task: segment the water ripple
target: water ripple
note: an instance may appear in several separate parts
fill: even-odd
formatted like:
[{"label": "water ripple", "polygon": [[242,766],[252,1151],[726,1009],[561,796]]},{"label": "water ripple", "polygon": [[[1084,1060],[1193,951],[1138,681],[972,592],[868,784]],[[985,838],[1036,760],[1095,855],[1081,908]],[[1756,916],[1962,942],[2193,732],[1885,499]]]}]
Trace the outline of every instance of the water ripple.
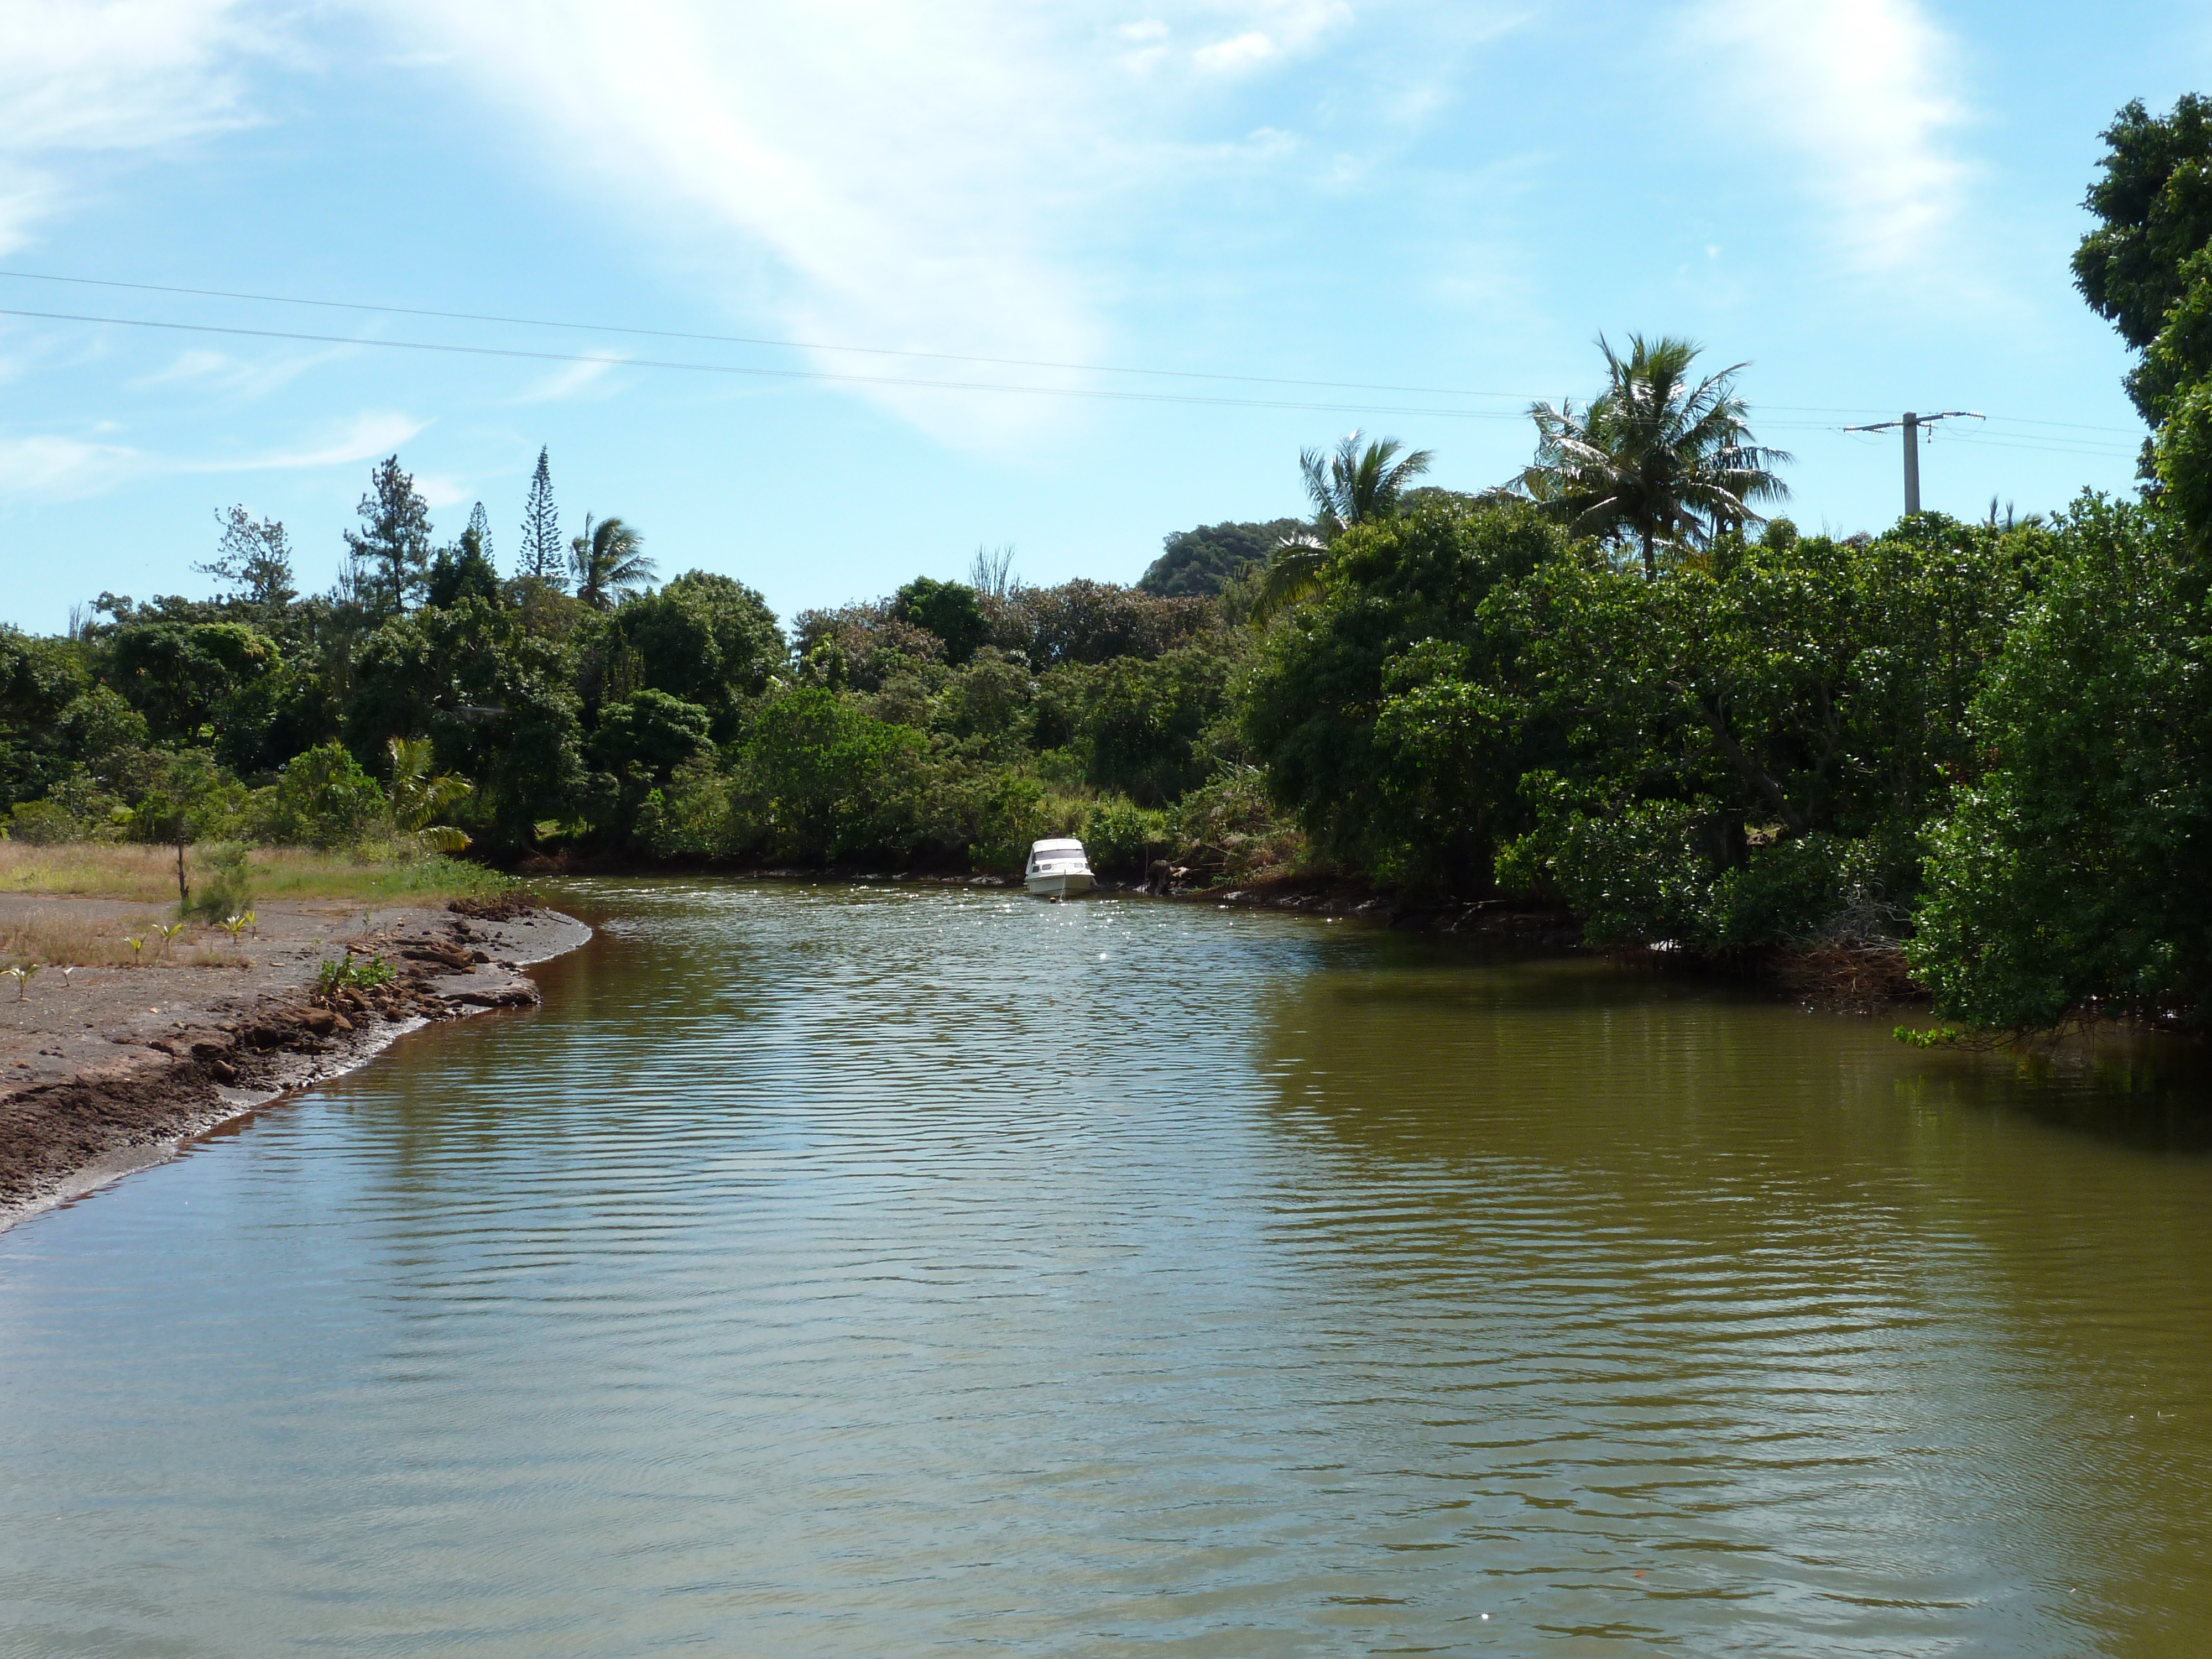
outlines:
[{"label": "water ripple", "polygon": [[1873,1028],[1583,963],[1497,962],[1444,942],[1155,902],[1043,906],[1003,894],[710,883],[579,884],[603,931],[587,951],[547,966],[543,1012],[425,1033],[304,1103],[0,1242],[0,1655],[627,1655],[678,1644],[771,1654],[2192,1654],[2212,1613],[2203,1558],[2212,1500],[2212,1170],[2196,1140],[2094,1133],[2108,1078],[1901,1049]]}]

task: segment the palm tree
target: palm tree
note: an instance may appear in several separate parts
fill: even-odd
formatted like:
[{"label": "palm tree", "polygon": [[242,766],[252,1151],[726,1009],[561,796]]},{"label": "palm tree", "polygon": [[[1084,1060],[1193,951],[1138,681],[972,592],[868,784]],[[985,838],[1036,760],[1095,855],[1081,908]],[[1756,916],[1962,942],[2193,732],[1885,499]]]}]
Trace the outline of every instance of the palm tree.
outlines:
[{"label": "palm tree", "polygon": [[471,838],[458,828],[434,822],[445,809],[472,792],[471,784],[453,774],[432,775],[432,744],[426,738],[406,739],[394,737],[388,740],[387,751],[392,761],[392,778],[388,800],[396,839],[420,852],[452,854],[465,849]]},{"label": "palm tree", "polygon": [[1400,455],[1402,446],[1391,437],[1369,443],[1364,452],[1358,447],[1362,433],[1356,430],[1343,438],[1332,456],[1313,449],[1301,452],[1299,465],[1309,496],[1315,505],[1316,528],[1330,542],[1356,525],[1395,515],[1401,495],[1413,478],[1426,472],[1432,458],[1431,451],[1419,450]]},{"label": "palm tree", "polygon": [[1734,393],[1732,376],[1746,364],[1737,364],[1690,384],[1690,369],[1700,347],[1669,336],[1650,342],[1632,334],[1626,360],[1601,336],[1610,384],[1585,410],[1539,402],[1529,410],[1540,434],[1535,460],[1522,477],[1522,489],[1580,534],[1639,545],[1647,580],[1656,580],[1656,549],[1705,546],[1717,534],[1763,520],[1752,504],[1786,499],[1789,491],[1773,470],[1794,459],[1784,452],[1757,446],[1746,422],[1747,405]]},{"label": "palm tree", "polygon": [[611,609],[617,594],[627,594],[650,580],[657,571],[654,561],[641,553],[642,536],[617,517],[595,521],[587,514],[584,532],[571,540],[571,563],[577,580],[576,597],[597,609]]},{"label": "palm tree", "polygon": [[1333,454],[1310,449],[1300,452],[1299,465],[1307,491],[1314,505],[1316,532],[1295,532],[1278,543],[1249,617],[1255,626],[1316,592],[1334,542],[1354,526],[1395,516],[1402,493],[1412,479],[1426,471],[1433,456],[1425,449],[1400,454],[1402,446],[1393,437],[1359,446],[1362,433],[1357,429],[1342,439]]}]

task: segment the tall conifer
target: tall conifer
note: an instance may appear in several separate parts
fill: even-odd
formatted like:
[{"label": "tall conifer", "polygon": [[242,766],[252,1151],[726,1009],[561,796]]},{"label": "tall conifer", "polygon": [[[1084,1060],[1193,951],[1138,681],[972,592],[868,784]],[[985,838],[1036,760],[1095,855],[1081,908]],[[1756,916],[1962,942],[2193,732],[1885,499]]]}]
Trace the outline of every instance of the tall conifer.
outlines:
[{"label": "tall conifer", "polygon": [[374,613],[404,611],[409,599],[422,593],[430,559],[431,527],[424,499],[414,489],[411,476],[401,469],[395,453],[373,470],[371,489],[360,501],[361,531],[344,531],[355,587]]},{"label": "tall conifer", "polygon": [[543,446],[527,497],[516,573],[521,577],[538,580],[565,592],[567,585],[567,551],[562,541],[550,480],[548,450]]}]

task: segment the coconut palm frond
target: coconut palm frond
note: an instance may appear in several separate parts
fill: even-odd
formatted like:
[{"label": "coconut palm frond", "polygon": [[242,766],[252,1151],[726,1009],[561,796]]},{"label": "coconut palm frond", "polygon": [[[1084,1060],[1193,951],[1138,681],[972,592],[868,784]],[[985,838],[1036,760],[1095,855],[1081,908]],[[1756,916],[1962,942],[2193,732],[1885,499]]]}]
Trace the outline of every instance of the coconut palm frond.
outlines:
[{"label": "coconut palm frond", "polygon": [[641,551],[643,537],[617,516],[597,520],[587,515],[584,532],[571,540],[571,565],[577,579],[576,596],[598,610],[611,609],[618,596],[629,594],[648,583],[656,573],[656,562]]},{"label": "coconut palm frond", "polygon": [[1432,453],[1423,449],[1401,454],[1403,446],[1393,437],[1359,445],[1363,434],[1356,430],[1341,440],[1334,453],[1303,450],[1298,464],[1307,492],[1315,507],[1316,526],[1322,537],[1331,541],[1355,525],[1395,516],[1402,494],[1414,478],[1428,471]]},{"label": "coconut palm frond", "polygon": [[1607,373],[1607,386],[1579,412],[1571,402],[1532,404],[1529,412],[1538,434],[1536,457],[1522,477],[1522,492],[1543,504],[1575,533],[1639,550],[1647,579],[1656,579],[1658,550],[1705,548],[1716,535],[1762,520],[1756,505],[1785,499],[1789,492],[1776,471],[1792,459],[1787,453],[1753,442],[1745,403],[1733,392],[1733,376],[1747,365],[1737,363],[1692,383],[1691,370],[1699,347],[1671,336],[1651,341],[1632,334],[1626,357],[1600,338]]},{"label": "coconut palm frond", "polygon": [[395,839],[424,852],[452,854],[465,849],[471,838],[459,828],[434,822],[438,816],[472,792],[469,781],[451,773],[432,775],[434,756],[431,743],[424,738],[408,739],[394,737],[388,741],[387,749],[393,771],[388,800]]},{"label": "coconut palm frond", "polygon": [[1329,544],[1310,532],[1297,532],[1282,538],[1275,546],[1247,618],[1253,628],[1262,628],[1279,614],[1319,592],[1329,555]]}]

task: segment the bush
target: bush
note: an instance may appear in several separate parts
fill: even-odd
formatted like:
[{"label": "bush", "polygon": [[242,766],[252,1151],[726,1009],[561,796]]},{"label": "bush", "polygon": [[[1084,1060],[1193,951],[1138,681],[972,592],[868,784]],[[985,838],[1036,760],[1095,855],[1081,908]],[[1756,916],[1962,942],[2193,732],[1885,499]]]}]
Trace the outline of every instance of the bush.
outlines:
[{"label": "bush", "polygon": [[9,838],[34,846],[51,846],[84,839],[85,829],[66,808],[50,799],[20,803],[12,807],[6,829]]},{"label": "bush", "polygon": [[1188,794],[1166,815],[1172,835],[1168,859],[1231,882],[1292,869],[1305,860],[1307,840],[1292,823],[1278,814],[1260,769],[1239,766]]},{"label": "bush", "polygon": [[639,809],[634,833],[636,840],[658,859],[739,856],[749,849],[752,825],[735,811],[732,784],[712,753],[702,753],[678,766],[666,786],[652,790]]},{"label": "bush", "polygon": [[1582,919],[1588,940],[1594,944],[1675,945],[1692,949],[1708,949],[1725,938],[1723,901],[1716,889],[1716,870],[1702,848],[1703,811],[1675,802],[1647,802],[1602,815],[1571,814],[1515,842],[1500,854],[1498,867],[1500,884],[1524,893],[1555,892]]},{"label": "bush", "polygon": [[1081,831],[1091,869],[1101,874],[1124,877],[1142,876],[1151,858],[1167,852],[1172,837],[1166,812],[1143,809],[1122,796],[1110,796],[1091,805]]},{"label": "bush", "polygon": [[372,833],[386,820],[386,801],[382,787],[340,743],[328,742],[299,754],[286,763],[276,785],[256,793],[247,819],[256,836],[273,843],[305,845],[326,849],[350,845]]},{"label": "bush", "polygon": [[250,848],[241,842],[216,842],[199,848],[195,855],[201,867],[201,877],[185,910],[185,915],[207,921],[220,921],[252,908]]}]

